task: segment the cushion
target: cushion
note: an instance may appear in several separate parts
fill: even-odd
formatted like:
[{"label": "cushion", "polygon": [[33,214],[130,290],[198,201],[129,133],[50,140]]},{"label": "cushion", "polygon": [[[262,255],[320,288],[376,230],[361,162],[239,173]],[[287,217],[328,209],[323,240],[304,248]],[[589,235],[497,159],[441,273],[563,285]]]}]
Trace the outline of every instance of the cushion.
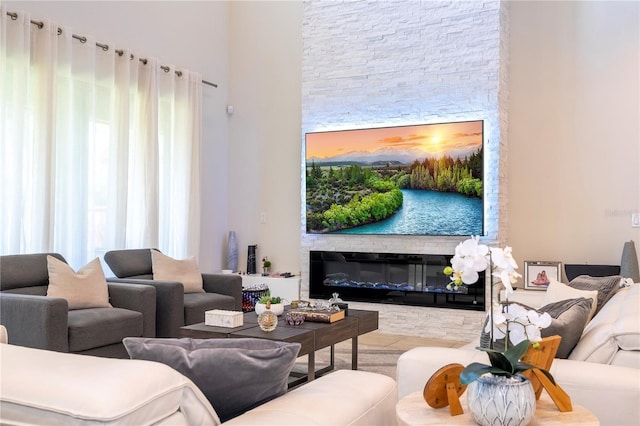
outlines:
[{"label": "cushion", "polygon": [[[517,302],[509,302],[509,304],[518,304],[529,310],[533,310],[541,314],[545,312],[549,314],[552,318],[550,326],[542,329],[541,334],[542,338],[557,335],[562,337],[558,350],[555,357],[558,358],[567,358],[579,340],[582,334],[589,315],[593,301],[591,298],[575,298],[551,303],[536,309],[527,306]],[[489,319],[488,314],[480,340],[480,347],[489,348],[490,334],[484,330]],[[494,342],[494,349],[502,351],[506,345],[504,339],[499,339]]]},{"label": "cushion", "polygon": [[568,299],[585,297],[593,300],[590,313],[587,322],[594,316],[597,306],[598,291],[594,290],[589,291],[576,289],[569,286],[554,279],[551,279],[546,291],[544,301],[544,305]]},{"label": "cushion", "polygon": [[66,263],[52,256],[47,256],[47,264],[49,276],[49,285],[47,291],[47,296],[63,298],[67,300],[69,305],[69,309],[80,309],[89,308],[112,307],[109,301],[108,287],[105,276],[98,258],[93,260],[76,272]]},{"label": "cushion", "polygon": [[153,276],[153,280],[174,281],[179,282],[183,284],[185,293],[204,292],[203,285],[202,276],[200,272],[196,261],[194,257],[188,259],[180,260],[174,259],[159,252],[159,251],[151,249]]},{"label": "cushion", "polygon": [[622,277],[619,275],[603,277],[594,277],[586,275],[581,275],[570,281],[569,286],[576,289],[593,291],[594,290],[598,292],[597,301],[597,306],[594,315],[598,313],[599,311],[610,299],[618,290],[622,281]]},{"label": "cushion", "polygon": [[123,338],[133,336],[143,336],[143,313],[127,309],[115,308],[108,309],[102,308],[72,310],[67,314],[69,352],[78,352],[122,342]]},{"label": "cushion", "polygon": [[289,374],[293,367],[301,345],[297,343],[292,343],[262,339],[239,338],[235,339],[185,339],[125,338],[123,342],[132,359],[142,359],[161,362],[172,367],[193,381],[206,396],[223,422],[286,392]]},{"label": "cushion", "polygon": [[580,340],[571,354],[570,359],[608,364],[613,360],[619,350],[640,351],[640,323],[638,319],[640,308],[640,284],[620,289],[609,301],[585,328]]}]

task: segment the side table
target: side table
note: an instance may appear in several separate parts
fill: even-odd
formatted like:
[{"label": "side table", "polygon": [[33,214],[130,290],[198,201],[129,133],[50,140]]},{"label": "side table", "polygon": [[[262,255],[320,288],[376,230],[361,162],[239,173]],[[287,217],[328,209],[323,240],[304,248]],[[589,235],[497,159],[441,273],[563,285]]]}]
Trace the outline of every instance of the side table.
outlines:
[{"label": "side table", "polygon": [[290,303],[291,301],[300,299],[300,277],[296,276],[287,278],[281,277],[266,277],[259,275],[241,275],[243,288],[261,284],[267,284],[271,292],[271,296],[277,296],[281,297]]},{"label": "side table", "polygon": [[[419,391],[403,397],[396,405],[396,415],[399,425],[406,426],[430,425],[437,424],[466,425],[477,425],[467,407],[466,392],[459,398],[465,414],[451,416],[449,407],[435,409],[427,405],[423,397],[423,392]],[[574,424],[598,426],[600,421],[592,412],[581,406],[572,403],[573,411],[569,412],[559,412],[552,399],[543,391],[538,401],[535,415],[529,426],[550,425],[566,426]]]}]

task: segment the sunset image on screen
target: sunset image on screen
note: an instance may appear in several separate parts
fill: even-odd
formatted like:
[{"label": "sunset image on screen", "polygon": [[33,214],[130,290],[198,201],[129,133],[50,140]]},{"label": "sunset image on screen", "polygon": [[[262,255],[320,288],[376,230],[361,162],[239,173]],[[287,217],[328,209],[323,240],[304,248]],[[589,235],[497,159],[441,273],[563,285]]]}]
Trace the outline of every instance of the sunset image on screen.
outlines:
[{"label": "sunset image on screen", "polygon": [[431,235],[484,235],[483,178],[483,157],[484,121],[474,121],[307,133],[305,137],[307,232],[316,233]]},{"label": "sunset image on screen", "polygon": [[331,161],[339,161],[343,158],[358,159],[365,161],[370,158],[379,161],[400,159],[407,161],[447,155],[455,158],[471,154],[482,146],[482,121],[410,126],[327,132],[311,133],[307,134],[306,147],[306,158],[322,162]]}]

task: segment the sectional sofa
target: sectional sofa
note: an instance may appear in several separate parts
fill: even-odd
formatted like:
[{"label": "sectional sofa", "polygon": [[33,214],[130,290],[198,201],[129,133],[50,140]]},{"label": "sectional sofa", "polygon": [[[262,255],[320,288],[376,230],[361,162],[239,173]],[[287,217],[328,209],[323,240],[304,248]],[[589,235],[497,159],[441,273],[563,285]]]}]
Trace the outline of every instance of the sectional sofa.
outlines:
[{"label": "sectional sofa", "polygon": [[[578,342],[566,359],[554,359],[551,372],[558,383],[570,395],[572,402],[587,408],[599,418],[601,425],[622,426],[636,426],[640,423],[640,285],[636,283],[627,288],[620,289],[586,325]],[[416,391],[422,391],[427,380],[441,367],[450,363],[468,364],[472,362],[488,362],[485,352],[475,350],[477,342],[458,349],[423,347],[411,349],[399,357],[397,368],[398,398],[401,398]],[[521,290],[515,292],[511,299],[524,299],[527,305],[537,309],[542,303],[544,292],[526,291]]]},{"label": "sectional sofa", "polygon": [[[198,387],[186,377],[164,364],[145,360],[114,359],[49,351],[7,344],[5,329],[0,325],[0,365],[2,379],[0,390],[0,425],[52,425],[56,424],[73,425],[216,425],[221,424],[218,415]],[[230,425],[385,425],[395,424],[395,408],[397,389],[395,381],[387,376],[362,371],[338,370],[306,384],[224,423]]]}]

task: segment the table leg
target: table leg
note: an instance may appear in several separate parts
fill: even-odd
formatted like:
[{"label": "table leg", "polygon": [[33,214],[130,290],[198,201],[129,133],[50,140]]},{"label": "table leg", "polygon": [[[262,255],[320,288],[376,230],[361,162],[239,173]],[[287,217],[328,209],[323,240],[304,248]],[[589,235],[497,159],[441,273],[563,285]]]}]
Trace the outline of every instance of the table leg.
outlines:
[{"label": "table leg", "polygon": [[352,363],[351,361],[352,366],[352,370],[357,370],[358,368],[358,337],[356,336],[352,338]]},{"label": "table leg", "polygon": [[308,355],[308,370],[307,381],[313,381],[315,378],[315,351],[311,351]]},{"label": "table leg", "polygon": [[331,345],[330,350],[330,363],[329,367],[332,371],[335,365],[335,345]]}]

